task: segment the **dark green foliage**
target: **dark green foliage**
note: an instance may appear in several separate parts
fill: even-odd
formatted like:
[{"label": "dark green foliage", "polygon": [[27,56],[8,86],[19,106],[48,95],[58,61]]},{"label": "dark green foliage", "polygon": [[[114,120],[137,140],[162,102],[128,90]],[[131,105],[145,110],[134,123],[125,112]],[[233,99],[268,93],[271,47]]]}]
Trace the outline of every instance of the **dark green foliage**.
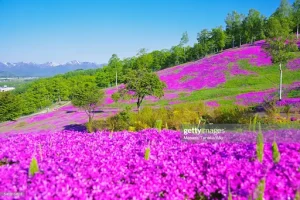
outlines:
[{"label": "dark green foliage", "polygon": [[228,39],[230,39],[232,44],[232,47],[235,47],[236,44],[241,45],[242,39],[242,25],[244,18],[245,18],[243,14],[239,14],[238,12],[234,11],[230,13],[229,13],[226,18],[225,20],[226,24],[226,30],[228,37],[229,35]]},{"label": "dark green foliage", "polygon": [[229,108],[223,107],[217,108],[214,112],[214,118],[215,118],[213,122],[216,123],[226,123],[230,124],[239,123],[247,123],[248,125],[248,121],[250,113],[250,108],[246,108],[237,106],[236,106]]},{"label": "dark green foliage", "polygon": [[288,97],[291,98],[295,98],[300,97],[300,88],[296,88],[298,89],[292,90],[288,93]]},{"label": "dark green foliage", "polygon": [[9,120],[13,120],[20,116],[22,113],[23,108],[22,101],[19,95],[15,95],[11,92],[0,92],[0,122]]},{"label": "dark green foliage", "polygon": [[250,9],[248,15],[243,22],[243,31],[246,43],[247,42],[253,43],[256,40],[260,40],[265,38],[265,31],[266,17],[262,15],[261,14],[260,12],[254,9]]},{"label": "dark green foliage", "polygon": [[92,122],[92,125],[91,130],[95,131],[100,130],[119,131],[128,130],[132,120],[131,119],[131,113],[129,113],[129,108],[124,108],[126,109],[122,111],[116,115],[108,118],[104,120],[96,120]]},{"label": "dark green foliage", "polygon": [[37,161],[35,157],[33,157],[30,164],[29,171],[29,175],[33,176],[35,174],[39,172],[38,162]]},{"label": "dark green foliage", "polygon": [[293,35],[288,35],[290,34],[285,35],[283,35],[287,33],[279,33],[275,32],[273,37],[269,38],[267,41],[269,45],[266,49],[268,52],[272,57],[272,61],[275,63],[277,63],[282,64],[286,62],[294,57],[294,54],[291,52],[295,52],[299,50],[298,49],[295,38]]},{"label": "dark green foliage", "polygon": [[166,86],[165,82],[160,81],[159,77],[154,73],[149,72],[145,69],[138,69],[140,70],[131,71],[127,74],[125,82],[126,85],[124,90],[120,92],[123,96],[127,93],[129,92],[133,92],[134,93],[133,98],[137,98],[137,108],[139,109],[145,97],[148,96],[162,97],[164,94],[163,90]]},{"label": "dark green foliage", "polygon": [[115,92],[117,93],[112,94],[111,98],[112,98],[115,103],[116,103],[120,100],[121,96],[121,94],[119,92]]},{"label": "dark green foliage", "polygon": [[104,98],[104,92],[98,88],[95,84],[88,82],[83,82],[74,87],[74,88],[71,95],[72,97],[72,104],[75,106],[80,108],[84,110],[88,116],[89,120],[89,122],[92,122],[94,116],[95,110],[100,104]]}]

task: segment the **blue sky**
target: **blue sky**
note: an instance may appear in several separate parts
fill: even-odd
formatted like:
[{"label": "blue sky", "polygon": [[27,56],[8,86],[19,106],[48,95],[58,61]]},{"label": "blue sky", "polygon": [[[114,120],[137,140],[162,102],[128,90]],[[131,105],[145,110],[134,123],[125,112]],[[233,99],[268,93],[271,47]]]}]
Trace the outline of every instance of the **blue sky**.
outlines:
[{"label": "blue sky", "polygon": [[187,30],[191,44],[196,42],[197,33],[205,28],[209,29],[221,25],[225,26],[224,20],[228,12],[235,10],[242,13],[247,14],[250,8],[255,8],[267,17],[278,7],[280,0],[226,0],[180,0],[65,0],[0,0],[0,62],[34,62],[41,63],[49,61],[61,63],[73,60],[86,61],[101,63],[106,63],[114,52],[121,58],[134,56],[141,47],[150,50],[169,48],[179,43],[182,33]]}]

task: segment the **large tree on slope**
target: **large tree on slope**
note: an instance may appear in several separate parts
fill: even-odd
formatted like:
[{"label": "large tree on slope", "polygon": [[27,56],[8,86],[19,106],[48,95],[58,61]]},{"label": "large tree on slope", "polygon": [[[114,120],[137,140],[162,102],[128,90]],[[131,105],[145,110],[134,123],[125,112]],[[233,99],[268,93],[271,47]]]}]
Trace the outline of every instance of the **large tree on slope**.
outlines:
[{"label": "large tree on slope", "polygon": [[288,23],[284,20],[280,20],[276,17],[271,17],[268,22],[269,36],[267,40],[268,46],[266,49],[272,57],[273,64],[274,63],[278,63],[279,65],[280,76],[279,83],[279,99],[281,102],[282,98],[282,81],[283,75],[282,64],[287,62],[287,61],[293,57],[293,55],[291,52],[299,50],[296,44],[296,41],[294,37],[287,28],[288,27]]},{"label": "large tree on slope", "polygon": [[128,95],[128,93],[137,99],[137,109],[140,110],[141,103],[142,103],[146,96],[151,96],[160,97],[164,96],[164,92],[163,90],[166,86],[165,82],[160,81],[159,77],[154,73],[149,72],[145,69],[140,69],[136,70],[132,70],[128,72],[126,81],[125,82],[125,88],[119,90],[120,93],[124,99],[124,96]]}]

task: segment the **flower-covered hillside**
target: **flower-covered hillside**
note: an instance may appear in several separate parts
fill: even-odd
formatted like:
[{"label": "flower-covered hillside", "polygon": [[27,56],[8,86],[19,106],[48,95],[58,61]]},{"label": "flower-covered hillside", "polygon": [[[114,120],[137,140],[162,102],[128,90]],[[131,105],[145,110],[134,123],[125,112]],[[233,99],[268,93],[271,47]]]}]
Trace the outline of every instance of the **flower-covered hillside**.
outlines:
[{"label": "flower-covered hillside", "polygon": [[[216,195],[221,199],[228,199],[228,187],[234,199],[247,199],[251,196],[255,198],[257,194],[257,187],[260,180],[265,179],[264,199],[293,199],[300,184],[299,169],[299,144],[287,143],[278,144],[281,158],[278,164],[272,162],[272,149],[271,144],[265,144],[263,161],[261,164],[256,158],[256,149],[255,144],[248,141],[241,143],[191,143],[181,141],[180,132],[165,130],[159,133],[153,128],[136,133],[126,132],[116,132],[111,136],[105,132],[99,132],[91,134],[71,131],[67,131],[51,133],[46,131],[35,134],[18,135],[7,137],[0,137],[0,191],[20,192],[20,199],[151,199],[191,199],[196,197],[196,193],[207,196]],[[32,176],[27,173],[33,156],[38,160],[39,173]],[[295,139],[300,133],[296,130],[286,131],[286,136],[292,135]],[[150,152],[149,161],[144,158],[145,150],[150,144]],[[9,196],[5,199],[18,199],[15,195],[13,198]],[[272,142],[274,133],[270,133]]]},{"label": "flower-covered hillside", "polygon": [[241,74],[244,75],[250,74],[250,72],[239,68],[238,61],[246,59],[250,62],[249,63],[255,66],[264,66],[271,65],[271,59],[263,49],[260,43],[253,46],[247,46],[237,49],[230,49],[223,52],[200,60],[196,62],[190,63],[182,66],[178,66],[166,69],[158,72],[159,78],[167,84],[168,89],[181,89],[198,90],[204,88],[212,88],[226,82],[226,73],[229,72],[233,76]]}]

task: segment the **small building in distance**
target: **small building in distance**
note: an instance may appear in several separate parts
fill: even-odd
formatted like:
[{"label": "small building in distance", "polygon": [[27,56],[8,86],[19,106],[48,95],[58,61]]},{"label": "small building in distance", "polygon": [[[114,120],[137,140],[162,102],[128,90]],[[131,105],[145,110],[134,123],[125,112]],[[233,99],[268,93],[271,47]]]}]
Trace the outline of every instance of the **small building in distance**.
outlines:
[{"label": "small building in distance", "polygon": [[0,87],[0,92],[5,92],[10,91],[16,89],[13,87],[7,87],[7,85],[2,86],[4,87]]}]

